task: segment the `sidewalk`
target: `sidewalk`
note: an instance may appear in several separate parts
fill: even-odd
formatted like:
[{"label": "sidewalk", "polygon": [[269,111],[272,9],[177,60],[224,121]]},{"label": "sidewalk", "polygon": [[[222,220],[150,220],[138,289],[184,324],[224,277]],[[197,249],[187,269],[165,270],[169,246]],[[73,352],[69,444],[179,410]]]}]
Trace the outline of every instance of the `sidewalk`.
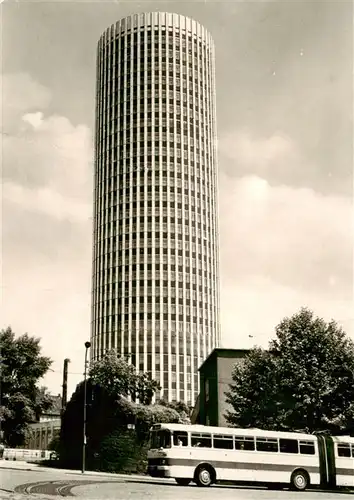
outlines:
[{"label": "sidewalk", "polygon": [[[44,467],[39,464],[25,462],[23,461],[10,461],[0,460],[0,469],[19,470],[38,472],[56,472],[69,475],[78,475],[81,477],[102,477],[116,479],[118,478],[129,479],[129,478],[143,480],[148,480],[149,476],[144,475],[140,474],[134,474],[114,473],[94,471],[87,471],[83,474],[80,470],[64,469],[57,468],[53,467]],[[0,494],[2,493],[0,489]]]}]

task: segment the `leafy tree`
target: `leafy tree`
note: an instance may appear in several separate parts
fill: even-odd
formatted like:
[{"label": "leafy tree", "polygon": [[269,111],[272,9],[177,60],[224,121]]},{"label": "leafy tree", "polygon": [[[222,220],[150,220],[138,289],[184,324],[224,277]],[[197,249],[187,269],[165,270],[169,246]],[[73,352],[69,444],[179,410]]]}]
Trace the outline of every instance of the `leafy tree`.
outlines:
[{"label": "leafy tree", "polygon": [[99,360],[95,361],[89,371],[89,375],[93,383],[105,389],[108,394],[112,396],[131,396],[140,400],[143,404],[147,404],[151,403],[154,394],[159,388],[159,384],[146,373],[137,373],[135,367],[127,362],[122,358],[118,356],[116,352],[112,350]]},{"label": "leafy tree", "polygon": [[234,426],[267,428],[292,431],[301,430],[309,432],[340,432],[352,426],[354,421],[354,344],[335,321],[327,323],[322,319],[315,316],[310,310],[304,308],[290,318],[285,318],[276,328],[276,338],[270,342],[268,353],[259,348],[252,350],[242,365],[235,365],[232,376],[233,382],[230,386],[230,391],[225,395],[233,410],[226,412],[227,421]]},{"label": "leafy tree", "polygon": [[25,334],[17,338],[11,328],[0,330],[0,356],[1,366],[0,403],[0,419],[5,442],[8,446],[15,447],[24,443],[28,424],[38,419],[41,413],[51,407],[52,402],[45,388],[39,388],[37,384],[47,371],[52,362],[49,357],[41,356],[40,340]]}]

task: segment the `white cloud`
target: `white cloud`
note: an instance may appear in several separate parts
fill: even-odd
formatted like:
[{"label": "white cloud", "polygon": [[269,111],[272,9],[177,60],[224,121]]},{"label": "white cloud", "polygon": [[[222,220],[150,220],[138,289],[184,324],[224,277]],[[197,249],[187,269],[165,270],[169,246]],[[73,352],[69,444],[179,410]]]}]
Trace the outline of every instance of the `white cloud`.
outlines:
[{"label": "white cloud", "polygon": [[43,122],[43,113],[41,112],[38,112],[34,113],[29,113],[25,114],[22,118],[23,121],[26,122],[36,129],[36,128],[40,127]]},{"label": "white cloud", "polygon": [[35,81],[26,73],[17,73],[13,74],[6,74],[2,76],[2,92],[1,107],[2,125],[3,131],[8,132],[12,130],[13,126],[17,127],[19,118],[25,111],[33,112],[33,110],[44,109],[48,106],[51,100],[51,93],[47,88]]},{"label": "white cloud", "polygon": [[31,213],[42,213],[59,220],[69,220],[73,222],[87,222],[91,214],[91,204],[85,200],[76,200],[72,198],[66,197],[49,187],[43,187],[35,189],[30,189],[12,182],[5,182],[3,190],[3,201],[11,203],[16,205],[22,209]]},{"label": "white cloud", "polygon": [[[228,158],[234,160],[239,167],[252,171],[262,169],[263,175],[267,175],[267,169],[272,168],[282,163],[283,168],[289,169],[289,159],[296,160],[296,149],[291,139],[280,133],[275,133],[269,137],[263,138],[254,138],[249,130],[240,130],[236,132],[231,132],[224,136],[219,142],[219,151]],[[288,161],[284,162],[285,158]]]}]

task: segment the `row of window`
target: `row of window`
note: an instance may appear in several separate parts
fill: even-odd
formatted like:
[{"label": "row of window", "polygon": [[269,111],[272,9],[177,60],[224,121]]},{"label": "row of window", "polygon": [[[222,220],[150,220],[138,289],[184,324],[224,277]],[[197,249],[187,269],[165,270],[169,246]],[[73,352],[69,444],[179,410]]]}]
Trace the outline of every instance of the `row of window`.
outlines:
[{"label": "row of window", "polygon": [[147,93],[151,92],[152,96],[157,92],[166,92],[167,88],[171,92],[175,91],[178,92],[193,93],[202,99],[202,97],[206,98],[213,90],[212,86],[207,83],[202,79],[193,77],[193,75],[187,75],[181,80],[180,76],[175,74],[168,76],[166,74],[152,71],[152,72],[133,73],[134,78],[125,78],[120,75],[119,79],[115,73],[106,74],[105,80],[99,81],[98,86],[102,94],[100,104],[103,104],[112,94],[121,96],[125,89],[128,94],[136,95],[140,89],[140,91],[144,90]]},{"label": "row of window", "polygon": [[[190,299],[182,298],[179,299],[161,295],[151,296],[141,296],[136,296],[132,297],[131,303],[134,308],[138,303],[142,304],[147,303],[149,306],[153,303],[157,304],[162,303],[167,307],[169,302],[172,306],[177,304],[180,306],[186,305],[196,307],[197,305],[201,308],[208,308],[207,304],[209,297],[205,296],[204,301],[194,299]],[[114,300],[114,296],[109,292],[109,286],[103,286],[99,288],[94,288],[93,293],[96,294],[100,293],[108,296],[107,300]],[[122,303],[121,302],[121,298],[117,297],[118,304]]]},{"label": "row of window", "polygon": [[[184,42],[180,43],[179,39],[174,42],[171,36],[168,38],[163,37],[154,39],[154,52],[157,53],[161,50],[161,52],[175,52],[180,53],[181,49],[184,56],[193,56],[200,59],[202,62],[205,51],[209,55],[208,49],[204,50],[203,51],[201,45],[198,52],[197,46],[189,46]],[[117,44],[114,51],[110,55],[119,55],[121,56],[125,54],[129,56],[132,54],[137,54],[139,48],[141,53],[146,51],[151,54],[152,50],[152,38],[140,36],[140,40],[135,41],[128,46],[123,42],[120,48]]]},{"label": "row of window", "polygon": [[[97,196],[96,201],[96,212],[97,216],[102,210],[111,210],[117,207],[117,211],[119,211],[118,218],[128,218],[138,216],[145,216],[146,211],[147,216],[161,214],[160,204],[164,214],[167,213],[169,208],[171,215],[176,209],[178,214],[182,209],[184,213],[189,213],[192,219],[193,213],[197,218],[197,215],[210,218],[216,215],[209,211],[210,207],[204,208],[205,205],[190,203],[187,197],[187,202],[183,203],[180,201],[166,201],[154,200],[156,201],[149,200],[145,203],[146,199],[140,203],[136,202],[130,203],[126,203],[126,200],[122,203],[115,205],[111,195],[107,193],[105,195]],[[182,196],[176,197],[182,199]],[[199,200],[191,200],[193,201],[200,201]]]},{"label": "row of window", "polygon": [[208,124],[203,115],[197,116],[191,116],[188,118],[187,114],[181,114],[181,109],[176,109],[176,113],[169,117],[165,110],[158,111],[146,110],[148,111],[141,110],[140,113],[135,113],[135,119],[130,121],[130,113],[118,117],[115,113],[111,113],[108,117],[106,111],[104,114],[100,108],[97,118],[97,126],[98,130],[105,126],[111,126],[111,128],[118,130],[118,124],[119,126],[119,130],[132,128],[142,126],[145,124],[152,123],[156,126],[175,125],[177,131],[182,130],[182,121],[183,123],[183,130],[188,132],[188,121],[190,126],[194,125],[196,129],[203,129],[204,126],[208,131]]},{"label": "row of window", "polygon": [[125,241],[127,248],[129,244],[132,248],[145,247],[152,247],[157,245],[168,249],[170,243],[171,248],[176,248],[176,244],[172,243],[177,240],[178,241],[188,243],[196,243],[200,248],[203,242],[203,248],[212,247],[212,236],[204,234],[201,238],[200,231],[198,231],[198,238],[195,234],[195,231],[191,231],[191,235],[186,229],[183,233],[170,232],[166,231],[162,232],[142,231],[139,232],[133,231],[128,227],[124,228],[119,232],[115,224],[108,222],[107,224],[96,227],[96,230],[101,229],[100,234],[103,235],[107,234],[114,236],[118,239],[118,246],[119,250],[123,248],[119,243]]},{"label": "row of window", "polygon": [[[178,76],[165,78],[165,75],[157,79],[160,80],[153,85],[153,79],[150,77],[155,75],[153,71],[152,76],[144,74],[147,78],[145,82],[145,78],[144,81],[147,89],[149,90],[153,88],[153,87],[157,88],[159,85],[162,90],[167,90],[167,85],[170,90],[182,91],[186,90],[186,83],[192,84],[194,83],[195,90],[199,90],[199,93],[207,92],[208,87],[207,83],[199,79],[194,79],[193,76],[189,76],[186,80],[183,80],[181,85],[181,80]],[[105,74],[105,80],[106,88],[117,88],[117,76],[113,73]],[[124,83],[124,88],[133,88],[134,91],[143,84],[142,77],[139,82],[135,81],[125,80]],[[189,89],[193,87],[193,85],[189,85]]]},{"label": "row of window", "polygon": [[[191,297],[195,297],[194,293],[197,292],[198,287],[199,297],[203,293],[209,293],[212,298],[215,298],[216,294],[216,290],[211,288],[201,286],[200,284],[197,288],[194,283],[192,291],[188,286],[177,288],[176,287],[168,289],[168,287],[160,288],[154,288],[154,293],[152,287],[143,287],[139,288],[133,287],[129,289],[129,282],[124,282],[121,286],[118,282],[116,297],[125,297],[125,301],[128,301],[130,297],[135,301],[135,297],[141,296],[145,294],[149,296],[153,294],[163,294],[164,296],[168,296],[172,298],[178,298],[186,296]],[[101,275],[95,275],[94,282],[95,287],[103,286],[103,280],[95,278]],[[98,296],[94,296],[94,300],[97,300]],[[112,283],[113,286],[116,283]],[[143,285],[142,281],[141,285]]]},{"label": "row of window", "polygon": [[139,273],[134,271],[126,274],[121,272],[117,273],[115,271],[115,267],[106,267],[100,266],[99,273],[112,269],[112,280],[116,280],[120,281],[124,279],[127,282],[137,281],[139,279],[141,283],[144,281],[152,281],[153,278],[156,281],[168,281],[169,278],[172,282],[178,280],[178,282],[184,282],[186,286],[197,283],[198,281],[207,280],[211,281],[216,276],[214,272],[210,272],[199,270],[197,273],[193,268],[192,272],[186,273],[182,273],[162,271],[143,271]]},{"label": "row of window", "polygon": [[[196,315],[203,312],[212,314],[212,312],[217,313],[216,307],[211,304],[212,296],[204,305],[199,305],[199,312],[196,305],[192,305],[192,300],[188,299],[176,304],[176,297],[171,297],[169,303],[167,303],[168,296],[162,297],[167,301],[157,300],[154,303],[141,301],[138,299],[144,299],[144,297],[132,296],[130,301],[127,297],[125,301],[123,297],[106,296],[104,301],[99,299],[101,299],[94,291],[94,309],[97,311],[106,311],[105,316],[111,316],[107,311],[117,312],[119,315],[124,314],[139,314],[134,318],[139,319],[155,319],[155,313],[171,314],[180,313],[179,320],[183,321],[183,312],[188,315],[192,314]],[[159,295],[157,299],[163,299]],[[139,304],[140,306],[140,313],[139,310]],[[193,301],[195,303],[198,301]]]},{"label": "row of window", "polygon": [[[101,183],[97,186],[95,203],[96,213],[96,217],[106,212],[118,219],[123,219],[138,216],[141,218],[149,216],[161,216],[169,212],[171,216],[176,217],[175,212],[177,212],[177,217],[181,217],[184,215],[189,215],[195,220],[201,220],[213,218],[214,212],[210,209],[214,208],[215,202],[212,197],[208,198],[208,203],[201,203],[201,198],[192,198],[190,207],[184,204],[184,209],[175,207],[182,205],[182,199],[189,201],[188,196],[172,191],[162,191],[162,197],[159,190],[155,192],[154,202],[152,199],[152,190],[147,191],[148,197],[144,195],[146,191],[137,192],[141,194],[140,205],[138,200],[137,193],[134,193],[134,203],[131,202],[132,197],[128,196],[123,199],[117,197],[117,189],[108,189],[105,184]],[[205,185],[199,189],[209,194]],[[214,192],[216,188],[209,187],[210,191]],[[164,209],[169,207],[169,204],[174,204],[170,207],[170,211]],[[169,203],[167,200],[167,193],[169,193]],[[153,181],[148,184],[154,185]],[[164,181],[163,185],[167,185]],[[145,187],[140,185],[138,187]]]},{"label": "row of window", "polygon": [[[171,213],[169,222],[161,221],[162,217],[160,215],[156,215],[156,220],[148,220],[152,217],[152,211],[149,212],[151,215],[145,215],[145,211],[142,209],[140,216],[134,216],[129,213],[125,213],[121,210],[119,210],[119,205],[106,208],[98,209],[97,212],[96,228],[105,223],[114,221],[121,226],[125,224],[127,227],[131,221],[132,226],[145,231],[147,230],[147,224],[151,225],[154,221],[157,228],[161,225],[166,228],[165,231],[167,231],[167,224],[175,225],[176,223],[180,225],[183,223],[182,214],[182,210],[177,210],[177,217],[175,217],[175,212]],[[198,214],[194,211],[190,211],[191,218],[185,225],[201,228],[202,223],[207,222],[209,228],[214,220],[211,216],[207,219],[200,214]],[[155,214],[160,214],[160,210],[156,210]],[[204,231],[207,228],[203,227]]]},{"label": "row of window", "polygon": [[138,158],[134,158],[132,162],[124,162],[110,161],[109,156],[107,162],[97,162],[96,167],[96,189],[100,188],[100,184],[106,183],[112,178],[112,182],[118,175],[127,177],[131,175],[133,179],[139,172],[141,177],[146,177],[146,182],[150,182],[151,178],[156,175],[163,176],[169,172],[170,176],[184,173],[186,175],[194,175],[198,178],[207,178],[215,174],[212,167],[213,163],[209,164],[201,165],[200,158],[192,159],[188,162],[182,165],[181,159],[175,162],[165,160],[159,161],[162,157],[158,156],[158,160],[154,163],[151,155],[151,160],[147,157],[138,162]]},{"label": "row of window", "polygon": [[[124,262],[125,266],[132,265],[132,270],[135,271],[139,268],[142,272],[145,271],[162,270],[166,271],[170,270],[175,272],[177,268],[176,266],[184,266],[179,268],[179,272],[190,272],[185,269],[192,267],[192,268],[197,268],[197,263],[196,259],[185,259],[176,257],[172,258],[165,255],[164,258],[153,260],[152,258],[145,260],[144,258],[140,259],[136,256],[132,258],[127,257]],[[116,251],[109,252],[104,249],[96,248],[95,248],[93,263],[99,268],[101,263],[103,268],[108,267],[105,265],[112,261],[116,263],[116,265],[122,265],[123,260],[122,255],[118,256]],[[198,268],[206,268],[209,263],[209,266],[215,265],[215,262],[210,255],[203,255],[198,263]],[[127,273],[130,271],[126,268],[125,268]]]},{"label": "row of window", "polygon": [[204,131],[195,130],[195,135],[194,132],[195,123],[191,124],[188,130],[188,126],[182,130],[180,121],[178,129],[174,127],[174,121],[170,120],[168,128],[167,124],[162,126],[152,126],[150,121],[145,127],[143,124],[128,124],[122,131],[115,127],[115,123],[111,121],[111,125],[104,124],[99,131],[103,136],[116,134],[120,142],[129,141],[140,141],[140,147],[144,147],[149,141],[166,141],[165,147],[167,145],[167,141],[187,142],[193,139],[192,135],[201,140],[206,139],[209,135],[209,130],[205,130],[206,134],[207,135],[203,136]]},{"label": "row of window", "polygon": [[[103,321],[102,317],[95,317],[92,323],[94,333],[95,332],[99,335],[104,331],[121,337],[125,336],[129,337],[129,332],[133,334],[133,330],[137,333],[143,330],[149,332],[155,332],[154,337],[162,334],[164,337],[170,333],[171,337],[171,342],[175,342],[178,334],[180,339],[185,337],[186,343],[191,343],[191,333],[193,336],[195,346],[199,339],[205,339],[214,334],[216,330],[212,327],[210,330],[202,325],[198,326],[198,327],[192,323],[180,322],[171,322],[165,321],[152,325],[152,321],[148,320],[146,330],[143,324],[139,326],[135,325],[134,328],[127,322],[122,325],[121,323],[115,324],[111,322],[110,325]],[[213,323],[216,329],[217,323]]]},{"label": "row of window", "polygon": [[[161,248],[157,247],[155,248],[147,249],[146,253],[144,248],[138,249],[132,249],[118,250],[117,253],[119,258],[124,258],[129,259],[129,262],[133,262],[134,258],[138,255],[143,259],[144,254],[147,253],[147,258],[146,263],[148,264],[152,263],[151,255],[154,254],[158,257],[161,253],[165,264],[165,257],[169,259],[167,263],[176,263],[176,252],[178,259],[178,263],[182,264],[192,256],[192,263],[196,258],[199,261],[203,261],[211,263],[212,258],[197,252],[193,251],[192,252],[188,251],[178,250],[178,251],[166,248]],[[106,237],[98,240],[95,244],[95,250],[101,249],[103,252],[116,251],[116,239]]]},{"label": "row of window", "polygon": [[115,191],[122,196],[124,192],[128,194],[133,190],[143,192],[145,187],[147,191],[159,191],[161,187],[163,191],[167,191],[166,187],[181,187],[188,188],[192,186],[200,190],[206,190],[210,185],[209,179],[206,177],[196,177],[185,173],[182,180],[182,172],[176,172],[176,175],[168,175],[168,171],[162,172],[156,172],[154,176],[147,176],[146,179],[135,176],[126,175],[125,179],[122,179],[123,175],[111,177],[103,183],[101,182],[97,184],[97,188],[103,187],[102,191]]},{"label": "row of window", "polygon": [[[131,299],[131,304],[142,303],[145,298],[147,303],[151,303],[151,301],[155,301],[156,304],[162,302],[167,304],[170,299],[171,304],[175,304],[177,299],[180,301],[186,301],[186,304],[190,304],[191,300],[195,301],[198,299],[203,298],[204,301],[208,302],[213,298],[212,294],[208,296],[205,293],[204,295],[193,290],[187,289],[184,293],[182,289],[179,294],[171,295],[160,294],[161,292],[160,288],[155,289],[155,295],[150,295],[144,294],[144,289],[139,289],[140,293],[130,293],[129,286],[124,289],[117,290],[113,282],[111,286],[107,285],[101,285],[97,283],[94,283],[93,292],[95,299],[98,299],[99,290],[104,289],[106,290],[106,300],[117,299],[117,301],[125,299],[125,304]],[[216,313],[216,308],[214,308],[214,309]]]},{"label": "row of window", "polygon": [[96,188],[100,195],[99,200],[103,198],[112,199],[112,195],[117,194],[121,196],[125,193],[127,195],[138,192],[142,193],[147,192],[158,191],[167,192],[169,187],[171,192],[175,190],[171,188],[186,188],[194,187],[196,191],[207,191],[215,185],[206,177],[200,177],[190,176],[177,171],[174,175],[166,171],[161,173],[156,171],[154,176],[150,175],[133,176],[133,173],[127,174],[123,180],[120,176],[112,176],[103,180],[97,179]]},{"label": "row of window", "polygon": [[[105,316],[106,320],[112,323],[120,323],[123,321],[128,321],[132,314],[136,315],[135,316],[136,324],[138,324],[139,320],[143,322],[145,319],[158,321],[163,320],[168,321],[169,319],[173,322],[184,322],[197,324],[203,324],[212,327],[213,325],[213,321],[203,317],[204,316],[195,316],[179,314],[171,313],[148,313],[144,312],[140,313],[135,313],[131,312],[131,313],[114,314]],[[103,316],[99,316],[101,320],[103,320]]]},{"label": "row of window", "polygon": [[[114,39],[112,39],[110,44],[113,49],[113,52],[123,47],[129,48],[145,41],[149,42],[150,44],[153,39],[155,43],[163,43],[169,40],[174,40],[176,44],[180,44],[184,47],[189,46],[193,44],[194,46],[199,45],[200,50],[208,48],[208,43],[199,36],[190,32],[186,36],[185,32],[181,34],[178,27],[168,29],[164,26],[152,28],[149,26],[142,26],[139,31],[136,27],[130,31],[121,31],[120,36],[119,35]],[[101,47],[101,52],[103,52],[105,48]]]},{"label": "row of window", "polygon": [[[252,451],[280,453],[300,454],[315,455],[315,442],[295,439],[258,437],[240,436],[234,436],[218,434],[196,433],[191,433],[190,440],[192,446],[197,446],[206,448],[210,448]],[[188,446],[188,432],[173,432],[174,446],[183,445]]]},{"label": "row of window", "polygon": [[[191,350],[192,343],[191,339],[187,333],[181,334],[177,339],[175,335],[168,336],[169,331],[157,331],[152,337],[148,338],[141,329],[131,329],[128,334],[128,330],[122,332],[112,328],[105,333],[103,338],[101,333],[96,332],[94,337],[100,338],[102,343],[105,339],[106,345],[109,339],[111,339],[111,343],[116,342],[117,346],[122,344],[123,339],[125,345],[133,345],[137,348],[137,352],[147,354],[156,353],[156,347],[163,347],[163,352],[159,352],[160,356],[156,356],[156,363],[160,363],[161,358],[163,358],[163,364],[166,370],[176,364],[176,356],[179,360],[179,366],[184,365],[183,357],[190,358],[198,353],[198,343],[200,348],[211,339],[211,335],[207,334],[196,334],[193,338],[193,350]],[[170,351],[168,348],[176,345],[178,339],[179,353]],[[191,364],[187,363],[188,367]]]},{"label": "row of window", "polygon": [[[197,245],[196,242],[192,242],[189,238],[184,240],[176,239],[169,240],[165,239],[159,243],[160,248],[166,249],[170,248],[171,250],[184,249],[187,251],[203,251],[205,254],[209,254],[213,253],[212,245],[207,245],[205,240],[203,246],[201,243]],[[133,238],[131,240],[130,238],[120,239],[118,234],[119,240],[117,244],[117,249],[120,250],[124,249],[125,250],[130,249],[131,251],[135,250],[147,249],[148,254],[152,252],[154,247],[156,247],[156,242],[153,242],[152,239],[145,240]],[[97,262],[99,261],[99,257],[97,257]]]},{"label": "row of window", "polygon": [[[164,321],[157,324],[149,320],[147,323],[147,331],[154,329],[155,331],[155,336],[160,334],[171,343],[170,347],[176,347],[177,337],[177,332],[179,332],[179,342],[181,346],[181,340],[183,338],[189,352],[192,346],[191,333],[195,334],[193,338],[194,348],[192,349],[196,352],[198,342],[201,343],[212,337],[217,330],[217,325],[216,321],[210,329],[202,324],[196,326],[194,323],[182,322],[177,323],[178,329],[175,322]],[[92,322],[93,333],[94,331],[98,335],[115,334],[123,338],[129,339],[129,333],[130,335],[134,332],[138,333],[144,328],[143,323],[130,325],[128,321],[126,323],[106,322],[99,316],[96,316]],[[169,341],[167,335],[171,334],[171,338]],[[123,332],[119,332],[124,328]],[[193,331],[194,332],[189,331],[188,328]],[[126,346],[128,341],[126,340]]]}]

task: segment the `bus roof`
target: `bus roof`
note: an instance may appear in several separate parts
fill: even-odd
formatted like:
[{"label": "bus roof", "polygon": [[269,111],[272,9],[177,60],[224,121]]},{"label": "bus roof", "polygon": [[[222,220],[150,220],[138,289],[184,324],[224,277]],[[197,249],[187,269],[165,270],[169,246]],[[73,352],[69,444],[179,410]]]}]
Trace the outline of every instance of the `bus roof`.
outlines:
[{"label": "bus roof", "polygon": [[205,433],[229,435],[257,436],[261,437],[279,438],[290,438],[296,436],[301,439],[308,440],[316,440],[316,435],[297,432],[284,432],[267,430],[263,430],[255,428],[248,428],[246,429],[242,428],[222,427],[198,425],[192,425],[172,423],[162,423],[160,424],[154,424],[150,430],[157,430],[164,429],[172,431],[188,431],[198,433]]},{"label": "bus roof", "polygon": [[337,443],[350,443],[354,444],[354,437],[352,436],[344,435],[340,435],[342,436],[332,436],[333,441]]}]

